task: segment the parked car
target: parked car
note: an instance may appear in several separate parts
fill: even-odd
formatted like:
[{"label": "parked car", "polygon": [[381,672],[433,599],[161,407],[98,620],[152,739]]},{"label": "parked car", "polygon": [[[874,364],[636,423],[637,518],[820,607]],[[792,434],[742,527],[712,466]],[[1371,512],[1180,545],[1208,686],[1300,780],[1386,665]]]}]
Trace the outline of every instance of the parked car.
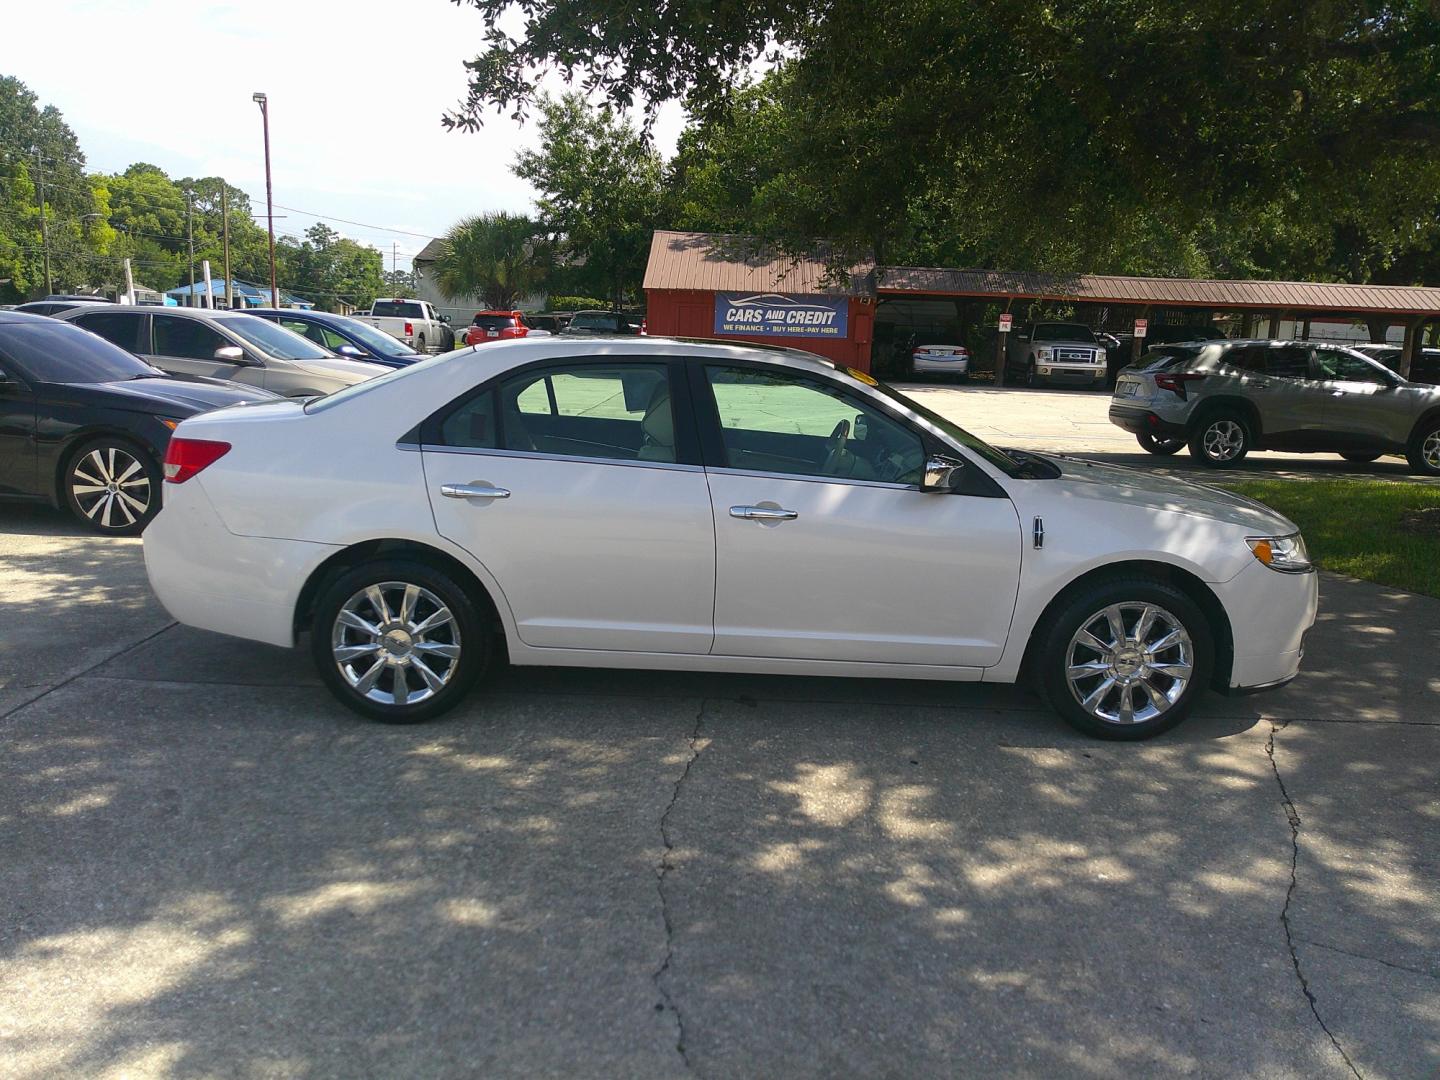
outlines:
[{"label": "parked car", "polygon": [[[1423,348],[1418,350],[1412,361],[1409,381],[1433,385],[1440,384],[1440,348]],[[1377,361],[1393,371],[1398,371],[1401,365],[1402,351],[1400,346],[1381,344],[1362,344],[1353,346],[1356,350]]]},{"label": "parked car", "polygon": [[37,501],[68,509],[80,522],[98,532],[114,535],[137,535],[159,509],[162,459],[173,429],[185,418],[220,407],[276,398],[265,391],[214,382],[184,382],[172,378],[121,349],[68,323],[27,313],[0,312],[0,496],[7,500]]},{"label": "parked car", "polygon": [[1103,387],[1107,372],[1106,351],[1089,327],[1078,323],[1054,322],[1039,322],[1012,333],[1007,346],[1006,373],[1023,379],[1027,387],[1051,383],[1087,387]]},{"label": "parked car", "polygon": [[532,330],[543,330],[553,335],[563,332],[569,320],[569,315],[564,313],[543,313],[541,314],[528,314],[524,316],[525,324]]},{"label": "parked car", "polygon": [[1407,381],[1353,348],[1301,341],[1237,340],[1156,347],[1120,374],[1109,411],[1110,421],[1136,434],[1141,446],[1153,454],[1172,454],[1186,445],[1201,463],[1218,468],[1238,464],[1252,449],[1339,453],[1349,461],[1368,462],[1388,453],[1405,454],[1414,472],[1440,476],[1440,389]]},{"label": "parked car", "polygon": [[187,308],[143,308],[109,304],[103,308],[85,307],[59,316],[138,355],[160,369],[181,377],[202,376],[261,387],[288,397],[306,397],[327,394],[387,371],[386,367],[341,358],[301,336],[261,318],[246,313]]},{"label": "parked car", "polygon": [[268,320],[307,338],[322,348],[345,359],[364,361],[388,367],[402,367],[423,359],[422,355],[400,341],[370,325],[349,317],[323,312],[260,308],[247,310],[247,314]]},{"label": "parked car", "polygon": [[800,351],[648,338],[624,345],[562,337],[498,343],[478,366],[462,350],[306,404],[284,402],[192,418],[181,425],[167,458],[166,506],[146,533],[146,568],[159,599],[181,623],[287,647],[305,630],[322,677],[340,701],[375,720],[417,722],[452,708],[484,673],[502,634],[510,663],[1010,682],[1026,670],[1068,722],[1100,738],[1141,739],[1179,723],[1206,687],[1257,689],[1294,676],[1317,605],[1317,585],[1295,525],[1252,500],[1127,469],[992,447],[875,379]]},{"label": "parked car", "polygon": [[484,344],[489,342],[522,338],[528,335],[530,328],[522,311],[515,310],[487,310],[476,312],[470,326],[464,333],[463,344],[469,346]]},{"label": "parked car", "polygon": [[961,379],[968,379],[970,362],[969,350],[963,345],[950,343],[924,343],[916,340],[911,343],[911,368],[915,375],[935,375]]},{"label": "parked car", "polygon": [[563,333],[571,336],[621,335],[625,336],[634,335],[638,336],[643,317],[618,312],[596,311],[577,311],[569,321]]},{"label": "parked car", "polygon": [[[372,326],[397,339],[423,354],[434,348],[442,348],[447,339],[446,325],[449,321],[449,317],[438,313],[429,302],[403,298],[381,298],[373,301],[369,313],[354,316],[357,320]],[[448,340],[453,345],[454,335],[450,332]]]},{"label": "parked car", "polygon": [[46,316],[55,316],[84,307],[115,307],[113,303],[107,300],[92,298],[48,298],[19,305],[13,309],[25,313]]}]

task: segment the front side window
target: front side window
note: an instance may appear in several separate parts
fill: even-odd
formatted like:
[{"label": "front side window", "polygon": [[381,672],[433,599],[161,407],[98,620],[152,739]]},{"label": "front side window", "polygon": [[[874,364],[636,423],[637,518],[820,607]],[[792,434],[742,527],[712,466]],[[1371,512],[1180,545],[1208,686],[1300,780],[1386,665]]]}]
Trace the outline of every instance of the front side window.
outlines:
[{"label": "front side window", "polygon": [[922,478],[926,452],[918,433],[830,383],[784,372],[707,365],[706,372],[719,420],[727,467],[731,468],[832,479],[847,479],[919,484]]},{"label": "front side window", "polygon": [[1369,360],[1357,354],[1335,349],[1318,349],[1316,353],[1316,362],[1321,378],[1329,380],[1370,383],[1381,385],[1391,385],[1391,379]]},{"label": "front side window", "polygon": [[1309,349],[1290,346],[1282,346],[1265,348],[1267,373],[1273,376],[1292,379],[1310,379]]},{"label": "front side window", "polygon": [[154,320],[154,351],[156,355],[188,359],[213,360],[217,349],[232,344],[227,339],[207,325],[197,320],[171,316],[155,315]]},{"label": "front side window", "polygon": [[235,334],[264,354],[284,360],[311,360],[328,358],[330,354],[324,349],[305,338],[265,319],[250,315],[232,314],[218,316],[217,321],[230,332]]}]

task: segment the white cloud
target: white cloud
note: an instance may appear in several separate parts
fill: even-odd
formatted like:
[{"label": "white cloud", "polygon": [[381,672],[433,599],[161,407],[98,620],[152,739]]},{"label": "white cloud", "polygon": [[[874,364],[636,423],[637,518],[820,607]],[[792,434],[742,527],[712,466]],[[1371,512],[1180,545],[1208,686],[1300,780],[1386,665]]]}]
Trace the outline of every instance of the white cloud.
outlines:
[{"label": "white cloud", "polygon": [[[54,0],[46,5],[13,5],[0,38],[0,73],[19,77],[46,104],[56,105],[75,130],[92,168],[117,171],[136,161],[150,161],[175,176],[221,174],[248,192],[256,209],[264,209],[264,179],[260,116],[250,94],[261,90],[269,94],[275,201],[286,206],[430,235],[440,233],[459,216],[497,209],[525,211],[535,193],[508,170],[518,148],[535,144],[536,130],[495,115],[478,134],[445,131],[440,120],[465,94],[464,62],[479,50],[486,25],[476,10],[443,0],[290,0],[210,1],[200,6],[150,0]],[[334,226],[389,253],[394,240],[403,255],[417,252],[425,240],[347,224]],[[680,108],[664,106],[655,133],[660,149],[669,154],[684,120]],[[277,209],[279,230],[301,232],[314,218]]]}]

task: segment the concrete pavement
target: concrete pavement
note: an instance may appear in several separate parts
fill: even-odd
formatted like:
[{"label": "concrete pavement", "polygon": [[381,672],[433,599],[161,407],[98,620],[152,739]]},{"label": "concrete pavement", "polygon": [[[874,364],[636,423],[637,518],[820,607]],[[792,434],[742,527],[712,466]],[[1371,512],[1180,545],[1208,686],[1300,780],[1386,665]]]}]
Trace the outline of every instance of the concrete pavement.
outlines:
[{"label": "concrete pavement", "polygon": [[1248,699],[1213,698],[1177,732],[1140,746],[1087,742],[1017,689],[939,684],[513,669],[443,722],[408,729],[366,725],[331,702],[301,655],[171,626],[144,587],[138,544],[80,536],[56,514],[0,509],[0,569],[13,590],[0,637],[0,1077],[84,1076],[1061,1075],[1435,1076],[1440,1070],[1440,782],[1440,602],[1326,575],[1304,675],[1284,691]]}]

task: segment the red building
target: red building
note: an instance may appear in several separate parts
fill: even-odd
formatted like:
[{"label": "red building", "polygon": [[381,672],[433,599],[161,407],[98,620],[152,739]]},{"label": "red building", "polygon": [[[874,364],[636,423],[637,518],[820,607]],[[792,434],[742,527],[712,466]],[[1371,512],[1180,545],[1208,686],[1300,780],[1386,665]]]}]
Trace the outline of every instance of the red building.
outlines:
[{"label": "red building", "polygon": [[860,263],[839,274],[829,273],[822,250],[803,258],[793,258],[748,238],[656,230],[644,279],[649,334],[755,342],[804,349],[858,370],[869,371],[875,308],[874,263]]}]

